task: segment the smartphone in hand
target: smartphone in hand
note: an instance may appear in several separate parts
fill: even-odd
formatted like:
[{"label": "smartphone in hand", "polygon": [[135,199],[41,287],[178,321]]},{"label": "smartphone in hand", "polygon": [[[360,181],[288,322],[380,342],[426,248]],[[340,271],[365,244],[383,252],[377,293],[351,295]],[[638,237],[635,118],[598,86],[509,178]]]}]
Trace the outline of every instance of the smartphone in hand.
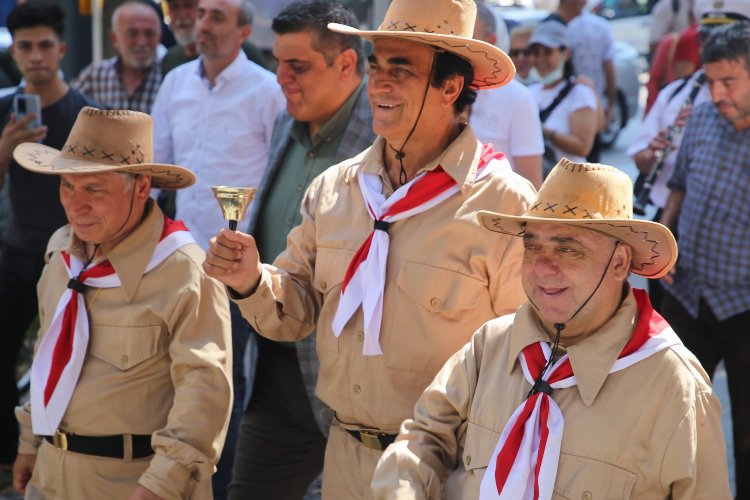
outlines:
[{"label": "smartphone in hand", "polygon": [[35,118],[24,128],[28,129],[39,127],[42,125],[41,114],[41,103],[40,96],[35,94],[15,94],[13,101],[13,108],[15,115],[17,121],[29,114],[34,114]]}]

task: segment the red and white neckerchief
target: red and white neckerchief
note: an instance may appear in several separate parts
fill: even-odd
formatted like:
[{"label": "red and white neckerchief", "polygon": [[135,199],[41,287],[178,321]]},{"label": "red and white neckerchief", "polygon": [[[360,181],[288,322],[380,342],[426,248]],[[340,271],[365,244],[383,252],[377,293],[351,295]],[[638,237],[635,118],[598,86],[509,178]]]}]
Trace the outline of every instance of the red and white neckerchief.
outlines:
[{"label": "red and white neckerchief", "polygon": [[[552,497],[556,476],[564,425],[562,413],[554,400],[547,393],[537,392],[520,405],[507,422],[491,458],[480,487],[480,500],[546,500]],[[639,317],[632,337],[623,349],[608,373],[620,371],[664,349],[682,343],[669,325],[652,307],[645,291],[634,288],[633,292],[639,311]],[[533,385],[550,356],[550,346],[544,342],[537,342],[524,348],[519,357],[526,380]],[[578,385],[567,354],[553,364],[543,378],[553,389],[569,388]]]},{"label": "red and white neckerchief", "polygon": [[[361,246],[348,266],[342,286],[341,296],[332,326],[333,334],[338,337],[361,304],[364,316],[364,329],[363,356],[382,355],[379,339],[382,315],[385,275],[389,246],[388,225],[423,212],[439,204],[459,192],[460,188],[452,177],[439,166],[433,170],[421,174],[399,188],[387,200],[382,193],[382,179],[377,175],[358,172],[359,185],[371,216],[375,222],[373,231]],[[510,169],[510,165],[501,152],[493,152],[491,144],[485,144],[483,148],[476,176],[478,180],[501,168]]]},{"label": "red and white neckerchief", "polygon": [[[110,262],[106,260],[82,272],[85,263],[66,252],[60,252],[70,280],[58,303],[53,319],[35,354],[31,370],[31,408],[33,433],[37,435],[53,435],[58,428],[74,391],[85,359],[89,337],[89,323],[82,287],[113,288],[121,286],[121,282]],[[161,237],[144,272],[148,273],[181,247],[194,242],[192,235],[181,221],[173,221],[165,217]]]}]

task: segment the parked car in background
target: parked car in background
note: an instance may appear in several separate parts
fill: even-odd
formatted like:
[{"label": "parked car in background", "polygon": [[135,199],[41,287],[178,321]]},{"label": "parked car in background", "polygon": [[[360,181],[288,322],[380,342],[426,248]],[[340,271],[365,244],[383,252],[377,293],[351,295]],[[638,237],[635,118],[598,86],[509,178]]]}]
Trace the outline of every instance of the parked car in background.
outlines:
[{"label": "parked car in background", "polygon": [[[617,106],[606,129],[601,135],[602,142],[608,147],[614,144],[620,132],[626,125],[629,119],[637,115],[640,84],[638,76],[642,69],[642,62],[637,49],[626,43],[619,41],[615,34],[614,55],[614,61],[617,83]],[[491,5],[498,21],[502,20],[513,25],[529,26],[538,24],[551,13],[547,10],[518,7],[503,7],[499,5]]]},{"label": "parked car in background", "polygon": [[645,57],[649,51],[649,37],[651,25],[651,18],[650,13],[654,2],[649,0],[590,0],[588,6],[592,12],[609,20],[615,39],[628,44],[636,48],[639,54]]}]

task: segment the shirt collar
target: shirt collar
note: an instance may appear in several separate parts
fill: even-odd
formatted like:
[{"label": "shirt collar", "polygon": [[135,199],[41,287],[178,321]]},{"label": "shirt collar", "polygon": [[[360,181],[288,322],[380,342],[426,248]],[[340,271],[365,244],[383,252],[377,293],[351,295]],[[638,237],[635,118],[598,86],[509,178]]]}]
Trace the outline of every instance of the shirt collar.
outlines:
[{"label": "shirt collar", "polygon": [[[441,166],[445,172],[453,178],[460,188],[463,194],[467,195],[473,187],[476,180],[477,171],[482,152],[482,145],[477,139],[471,127],[467,124],[452,143],[435,158],[420,169],[418,173],[434,170],[437,166]],[[361,163],[363,172],[381,176],[385,185],[390,186],[383,159],[384,148],[389,146],[382,137],[378,137],[373,145],[364,156]]]},{"label": "shirt collar", "polygon": [[308,137],[308,122],[302,122],[294,120],[290,134],[295,141],[306,147],[314,147],[325,141],[331,142],[345,131],[352,111],[365,85],[365,78],[363,78],[361,83],[335,113],[319,130],[312,138]]},{"label": "shirt collar", "polygon": [[[128,300],[132,300],[146,268],[161,237],[164,223],[164,216],[154,201],[150,199],[146,206],[146,215],[143,220],[130,234],[105,256],[115,269],[119,278]],[[64,248],[51,248],[51,250],[64,250],[84,261],[86,260],[85,247],[83,242],[77,238],[71,229],[67,243]]]},{"label": "shirt collar", "polygon": [[[638,318],[638,308],[631,289],[628,284],[625,298],[616,312],[597,332],[574,345],[566,349],[575,375],[579,392],[585,405],[590,406],[598,395],[614,363],[631,337]],[[515,361],[509,364],[509,373],[513,370],[521,352],[525,347],[539,341],[550,343],[550,337],[544,330],[533,307],[527,302],[518,310],[512,327],[510,343],[510,359]]]},{"label": "shirt collar", "polygon": [[[216,86],[221,82],[229,82],[243,75],[243,68],[248,59],[244,51],[240,49],[234,60],[223,70],[219,74],[216,79]],[[197,66],[197,73],[200,78],[205,78],[205,73],[203,65],[204,56],[200,55],[199,58],[199,62]]]}]

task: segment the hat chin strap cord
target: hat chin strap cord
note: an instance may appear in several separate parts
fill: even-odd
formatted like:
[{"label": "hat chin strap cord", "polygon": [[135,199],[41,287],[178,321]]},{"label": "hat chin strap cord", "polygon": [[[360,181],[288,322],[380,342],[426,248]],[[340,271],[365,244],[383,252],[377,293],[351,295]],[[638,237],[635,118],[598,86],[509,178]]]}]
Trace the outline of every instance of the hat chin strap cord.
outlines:
[{"label": "hat chin strap cord", "polygon": [[[559,349],[561,332],[566,326],[566,323],[553,323],[556,333],[551,352],[550,357],[538,376],[535,380],[533,385],[527,396],[527,398],[539,392],[543,392],[550,395],[552,391],[551,387],[543,378],[556,356]],[[582,309],[586,306],[593,296],[598,290],[606,275],[615,253],[621,242],[616,239],[615,245],[608,261],[595,288],[588,297],[569,319],[567,323],[573,320]],[[527,293],[527,298],[535,309],[539,309]]]},{"label": "hat chin strap cord", "polygon": [[422,100],[417,117],[410,131],[401,147],[398,150],[389,144],[389,146],[395,153],[395,157],[400,163],[399,183],[403,186],[408,181],[403,163],[403,159],[406,155],[403,151],[403,149],[412,136],[417,126],[422,114],[426,100],[426,97],[434,75],[436,67],[437,54],[443,52],[442,50],[436,48],[434,51],[430,70]]}]

